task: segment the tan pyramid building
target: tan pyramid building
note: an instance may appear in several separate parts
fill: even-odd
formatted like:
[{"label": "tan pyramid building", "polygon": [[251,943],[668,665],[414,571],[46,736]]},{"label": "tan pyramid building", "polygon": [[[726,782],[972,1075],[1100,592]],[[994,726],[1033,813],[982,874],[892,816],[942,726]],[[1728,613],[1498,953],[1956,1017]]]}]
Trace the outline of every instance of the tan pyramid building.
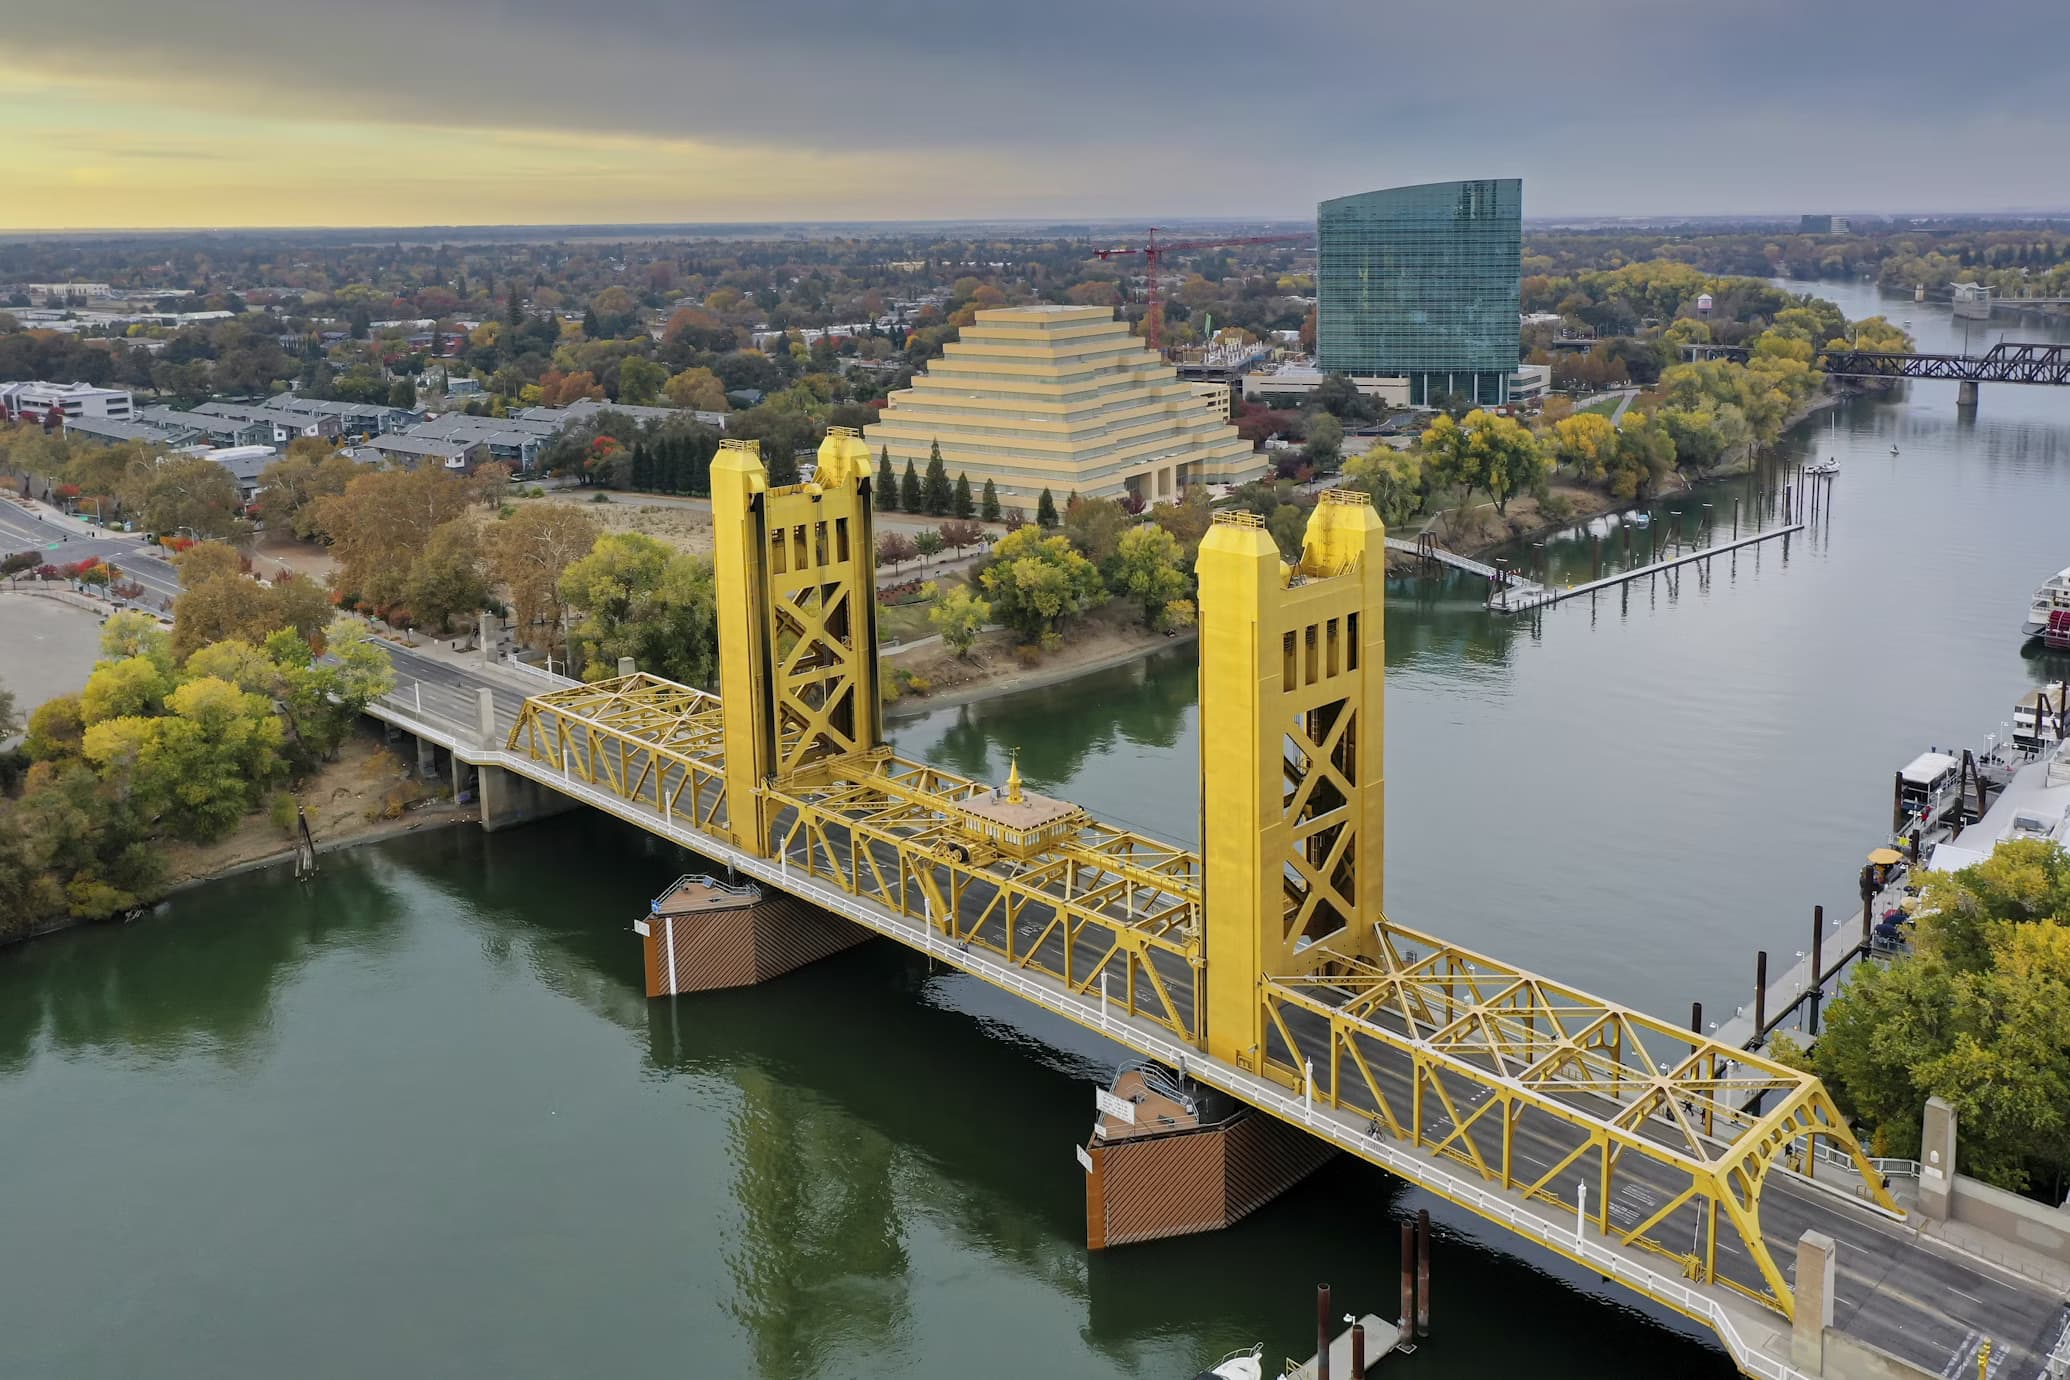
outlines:
[{"label": "tan pyramid building", "polygon": [[1245,482],[1266,472],[1264,461],[1227,421],[1228,390],[1185,382],[1104,306],[1032,306],[983,310],[908,389],[896,391],[866,437],[873,451],[887,448],[894,478],[910,459],[923,473],[937,442],[950,477],[965,472],[975,490],[991,478],[1004,505],[1032,514],[1045,487],[1061,509],[1069,494],[1119,498],[1132,493],[1148,502],[1170,501],[1194,485]]}]

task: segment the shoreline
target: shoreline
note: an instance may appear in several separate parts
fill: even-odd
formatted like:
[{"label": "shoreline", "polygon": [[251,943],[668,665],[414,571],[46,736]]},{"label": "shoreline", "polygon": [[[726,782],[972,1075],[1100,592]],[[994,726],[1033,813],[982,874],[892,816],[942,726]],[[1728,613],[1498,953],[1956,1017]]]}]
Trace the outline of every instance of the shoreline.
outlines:
[{"label": "shoreline", "polygon": [[1016,692],[1050,687],[1082,676],[1128,664],[1162,651],[1197,641],[1197,628],[1190,628],[1171,636],[1150,640],[1066,666],[1010,672],[951,692],[903,699],[885,707],[883,717],[886,722],[914,717],[940,709],[952,708]]}]

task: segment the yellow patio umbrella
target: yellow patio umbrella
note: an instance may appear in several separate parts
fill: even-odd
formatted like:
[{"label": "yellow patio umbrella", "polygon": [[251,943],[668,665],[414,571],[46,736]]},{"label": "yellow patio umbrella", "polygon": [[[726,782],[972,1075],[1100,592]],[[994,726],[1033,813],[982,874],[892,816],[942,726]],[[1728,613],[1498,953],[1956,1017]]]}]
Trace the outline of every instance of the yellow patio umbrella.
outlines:
[{"label": "yellow patio umbrella", "polygon": [[1888,847],[1879,847],[1868,854],[1867,861],[1873,864],[1884,865],[1890,865],[1905,862],[1905,856],[1895,849]]}]

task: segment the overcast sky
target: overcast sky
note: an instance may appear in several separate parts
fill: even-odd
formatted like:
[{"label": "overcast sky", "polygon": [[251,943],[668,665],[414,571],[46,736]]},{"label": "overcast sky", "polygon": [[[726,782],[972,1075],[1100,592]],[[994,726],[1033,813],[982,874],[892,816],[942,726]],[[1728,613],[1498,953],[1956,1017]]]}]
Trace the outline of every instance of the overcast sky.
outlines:
[{"label": "overcast sky", "polygon": [[41,25],[33,44],[0,55],[0,121],[14,151],[0,227],[246,225],[1311,215],[1318,199],[1389,185],[1463,176],[1523,176],[1527,216],[1958,210],[2070,207],[2070,51],[2055,40],[2063,11],[2045,0],[1976,0],[1958,7],[1917,0],[1282,0],[1136,0],[873,0],[94,0],[91,23]]}]

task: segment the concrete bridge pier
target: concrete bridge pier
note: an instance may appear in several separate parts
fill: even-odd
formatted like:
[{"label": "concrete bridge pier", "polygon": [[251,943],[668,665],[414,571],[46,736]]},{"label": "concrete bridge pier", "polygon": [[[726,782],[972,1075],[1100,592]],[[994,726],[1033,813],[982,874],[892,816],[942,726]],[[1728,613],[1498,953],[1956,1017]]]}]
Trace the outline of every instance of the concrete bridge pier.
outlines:
[{"label": "concrete bridge pier", "polygon": [[[485,764],[476,769],[476,797],[481,827],[486,832],[495,832],[576,809],[580,804],[579,800],[498,766]],[[476,736],[482,748],[492,751],[503,746],[491,690],[485,687],[477,689],[477,711]]]},{"label": "concrete bridge pier", "polygon": [[1965,380],[1958,384],[1957,408],[1974,409],[1978,406],[1979,384],[1974,380]]}]

